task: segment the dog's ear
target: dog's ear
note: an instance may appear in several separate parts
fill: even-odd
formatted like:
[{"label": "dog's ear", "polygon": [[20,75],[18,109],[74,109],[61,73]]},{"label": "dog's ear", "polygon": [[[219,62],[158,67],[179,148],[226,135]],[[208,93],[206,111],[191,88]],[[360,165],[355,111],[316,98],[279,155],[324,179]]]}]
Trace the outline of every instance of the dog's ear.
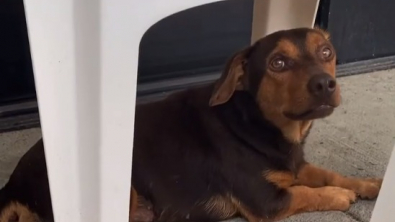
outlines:
[{"label": "dog's ear", "polygon": [[330,33],[327,31],[323,29],[318,26],[315,26],[314,29],[318,31],[328,40],[330,40]]},{"label": "dog's ear", "polygon": [[219,105],[225,103],[230,99],[233,94],[235,90],[241,90],[245,87],[242,82],[242,78],[245,74],[245,66],[247,62],[247,57],[253,47],[251,46],[233,55],[226,65],[224,70],[221,76],[217,82],[215,86],[209,102],[209,106],[214,106]]}]

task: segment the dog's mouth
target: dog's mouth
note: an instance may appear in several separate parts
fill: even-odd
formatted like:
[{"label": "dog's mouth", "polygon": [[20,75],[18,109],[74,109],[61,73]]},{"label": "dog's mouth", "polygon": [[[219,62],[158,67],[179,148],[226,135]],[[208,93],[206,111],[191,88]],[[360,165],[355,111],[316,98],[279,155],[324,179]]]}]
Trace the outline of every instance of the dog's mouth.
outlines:
[{"label": "dog's mouth", "polygon": [[286,117],[293,120],[310,120],[322,118],[326,117],[333,113],[335,107],[331,105],[321,105],[314,108],[300,114],[286,113],[285,114]]}]

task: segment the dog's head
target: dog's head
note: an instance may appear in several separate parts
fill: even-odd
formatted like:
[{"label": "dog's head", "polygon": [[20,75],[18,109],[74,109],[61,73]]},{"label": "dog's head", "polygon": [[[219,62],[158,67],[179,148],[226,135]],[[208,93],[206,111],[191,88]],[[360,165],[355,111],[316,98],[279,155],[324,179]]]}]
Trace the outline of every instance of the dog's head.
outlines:
[{"label": "dog's head", "polygon": [[235,54],[230,60],[216,86],[210,100],[210,106],[216,106],[227,102],[237,90],[247,91],[254,97],[265,118],[280,127],[290,121],[307,121],[328,116],[340,103],[340,90],[335,78],[336,56],[334,48],[329,40],[329,34],[319,29],[300,28],[273,33],[261,39],[251,46]]}]

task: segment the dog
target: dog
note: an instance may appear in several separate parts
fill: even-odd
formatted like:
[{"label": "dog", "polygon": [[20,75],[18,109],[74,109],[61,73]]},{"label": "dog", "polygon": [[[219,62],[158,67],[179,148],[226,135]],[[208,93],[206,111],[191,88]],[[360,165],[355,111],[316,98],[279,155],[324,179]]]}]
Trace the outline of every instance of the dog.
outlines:
[{"label": "dog", "polygon": [[[136,112],[132,177],[130,221],[185,222],[218,221],[240,216],[251,222],[277,221],[302,212],[337,210],[346,211],[357,198],[372,199],[377,197],[382,183],[382,179],[369,179],[347,178],[334,172],[319,168],[305,161],[303,147],[314,120],[329,116],[340,103],[340,89],[335,77],[336,55],[327,33],[319,29],[300,28],[273,33],[261,39],[251,46],[238,52],[230,59],[218,81],[214,83],[176,93],[161,101],[137,105]],[[0,222],[53,222],[53,217],[43,144],[41,139],[22,157],[5,187],[0,190]],[[136,220],[140,199],[147,199],[153,208],[146,208],[142,218]]]},{"label": "dog", "polygon": [[43,142],[41,138],[22,156],[7,183],[0,191],[0,222],[54,222],[53,218],[52,205],[49,187]]},{"label": "dog", "polygon": [[[7,183],[0,191],[0,222],[54,222],[51,197],[49,187],[43,139],[40,139],[22,156]],[[130,222],[140,222],[151,221],[153,216],[150,207],[150,203],[138,196],[134,188],[132,186],[130,200]]]},{"label": "dog", "polygon": [[315,119],[328,117],[341,102],[340,89],[336,81],[336,53],[327,33],[319,29],[299,28],[272,33],[261,39],[251,46],[239,51],[230,59],[218,81],[212,84],[176,93],[161,101],[139,105],[136,109],[132,183],[138,193],[152,202],[156,221],[196,221],[218,221],[240,216],[251,222],[277,221],[298,213],[316,211],[347,210],[357,197],[372,199],[377,197],[382,183],[382,179],[366,179],[348,178],[308,163],[304,158],[303,146]]}]

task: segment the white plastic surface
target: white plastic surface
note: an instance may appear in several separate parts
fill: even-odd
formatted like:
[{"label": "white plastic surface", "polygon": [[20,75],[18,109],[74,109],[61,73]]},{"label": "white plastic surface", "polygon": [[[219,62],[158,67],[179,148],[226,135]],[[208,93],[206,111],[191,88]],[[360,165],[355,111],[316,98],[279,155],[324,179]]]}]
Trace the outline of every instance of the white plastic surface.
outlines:
[{"label": "white plastic surface", "polygon": [[253,28],[252,32],[251,41],[254,42],[260,38],[271,33],[281,30],[304,27],[313,27],[319,3],[319,0],[254,0]]},{"label": "white plastic surface", "polygon": [[95,1],[81,0],[27,0],[25,4],[40,114],[49,174],[50,186],[56,222],[128,222],[130,184],[137,71],[139,43],[144,32],[152,25],[166,16],[188,8],[216,1],[214,0],[143,0],[99,0]]},{"label": "white plastic surface", "polygon": [[[40,114],[49,174],[50,186],[56,222],[128,222],[130,185],[137,72],[139,43],[145,31],[151,26],[165,17],[185,9],[200,5],[218,1],[217,0],[140,0],[25,0],[25,6]],[[255,31],[261,27],[254,27]]]},{"label": "white plastic surface", "polygon": [[395,221],[395,202],[394,204],[395,196],[395,146],[394,148],[388,164],[383,183],[372,214],[371,222],[391,222]]}]

